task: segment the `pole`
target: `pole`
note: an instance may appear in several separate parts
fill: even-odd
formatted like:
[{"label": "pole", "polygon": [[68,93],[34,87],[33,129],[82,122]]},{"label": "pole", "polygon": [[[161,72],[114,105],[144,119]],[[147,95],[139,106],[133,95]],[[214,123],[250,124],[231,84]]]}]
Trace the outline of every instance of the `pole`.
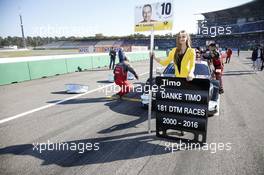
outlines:
[{"label": "pole", "polygon": [[20,22],[21,30],[22,35],[23,47],[26,48],[26,43],[24,33],[23,24],[22,20],[22,16],[23,15],[19,14],[20,18]]},{"label": "pole", "polygon": [[[149,97],[148,114],[148,132],[150,135],[151,131],[151,122],[152,112],[151,114],[152,110],[152,85],[153,69],[153,57],[151,53],[150,60],[150,65],[149,82]],[[154,41],[154,26],[152,26],[151,34],[150,39],[150,52],[153,53]]]}]

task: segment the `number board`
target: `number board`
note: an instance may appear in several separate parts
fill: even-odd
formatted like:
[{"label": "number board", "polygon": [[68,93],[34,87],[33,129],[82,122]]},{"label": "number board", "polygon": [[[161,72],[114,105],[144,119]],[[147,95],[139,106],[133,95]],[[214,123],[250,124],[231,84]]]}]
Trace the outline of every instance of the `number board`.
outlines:
[{"label": "number board", "polygon": [[138,6],[135,7],[135,26],[134,28],[135,32],[149,31],[153,29],[154,30],[172,30],[173,24],[173,5],[172,1],[166,1],[162,2],[154,3],[150,4],[146,4]]},{"label": "number board", "polygon": [[156,135],[159,137],[178,140],[180,139],[190,141],[190,140],[174,136],[169,136],[167,132],[169,129],[172,130],[185,131],[193,133],[194,137],[193,142],[204,143],[206,142],[207,123],[208,115],[209,92],[210,84],[210,80],[206,79],[193,79],[192,81],[188,81],[184,78],[168,77],[156,77],[156,83],[159,88],[156,94],[156,101],[155,105],[156,117]]}]

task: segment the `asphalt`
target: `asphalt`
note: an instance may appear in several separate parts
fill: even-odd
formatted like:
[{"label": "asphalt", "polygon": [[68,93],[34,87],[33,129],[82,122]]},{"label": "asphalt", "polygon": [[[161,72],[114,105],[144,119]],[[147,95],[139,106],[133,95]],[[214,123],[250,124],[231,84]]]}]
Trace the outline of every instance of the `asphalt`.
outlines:
[{"label": "asphalt", "polygon": [[[151,122],[153,133],[147,134],[147,111],[141,108],[140,103],[136,100],[128,100],[140,98],[138,93],[129,94],[127,99],[119,100],[107,98],[108,94],[100,90],[78,96],[65,93],[65,83],[76,83],[88,85],[90,91],[103,86],[112,86],[107,81],[107,77],[111,70],[104,69],[74,73],[25,82],[10,85],[0,86],[0,121],[4,119],[24,113],[22,116],[0,124],[0,174],[108,174],[198,174],[220,174],[264,174],[264,116],[264,108],[263,104],[264,96],[264,72],[253,73],[251,66],[250,52],[242,52],[238,58],[235,54],[231,59],[230,64],[226,64],[224,69],[224,88],[225,92],[221,97],[219,116],[212,116],[208,120],[207,143],[208,147],[198,150],[189,149],[185,150],[172,149],[173,142],[155,137],[155,117],[153,116]],[[135,87],[145,82],[148,77],[149,65],[148,61],[132,63],[133,67],[142,75],[139,80],[132,81]],[[54,144],[44,150],[45,144],[41,145],[43,149],[40,153],[40,145],[36,151],[33,144],[49,142]],[[55,149],[55,145],[60,143],[68,144],[70,149],[64,150]],[[74,98],[61,103],[55,103],[70,97]],[[51,105],[44,109],[39,108],[47,105]],[[87,149],[83,152],[84,143]],[[26,111],[32,111],[26,115]]]}]

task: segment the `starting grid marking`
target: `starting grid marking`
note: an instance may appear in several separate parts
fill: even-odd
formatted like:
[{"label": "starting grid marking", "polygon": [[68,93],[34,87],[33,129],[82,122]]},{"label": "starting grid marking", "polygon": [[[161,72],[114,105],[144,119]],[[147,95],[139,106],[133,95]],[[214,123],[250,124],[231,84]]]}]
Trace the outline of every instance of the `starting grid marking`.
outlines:
[{"label": "starting grid marking", "polygon": [[119,97],[106,96],[107,99],[111,99],[116,100],[120,99],[121,100],[135,102],[141,102],[141,99],[135,98],[126,97],[118,98]]}]

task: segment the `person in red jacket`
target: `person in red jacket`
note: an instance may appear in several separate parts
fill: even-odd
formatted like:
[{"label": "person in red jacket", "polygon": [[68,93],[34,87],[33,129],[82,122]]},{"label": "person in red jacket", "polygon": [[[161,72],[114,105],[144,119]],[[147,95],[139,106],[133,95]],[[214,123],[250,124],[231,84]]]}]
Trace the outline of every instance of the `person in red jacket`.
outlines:
[{"label": "person in red jacket", "polygon": [[218,51],[215,43],[211,43],[209,46],[210,56],[210,58],[213,64],[214,68],[214,72],[216,80],[219,80],[220,86],[219,92],[220,94],[224,93],[223,84],[222,76],[223,70],[223,63],[221,58],[220,57],[219,51]]},{"label": "person in red jacket", "polygon": [[132,86],[127,79],[127,75],[128,71],[132,73],[135,77],[137,80],[138,78],[138,76],[134,69],[130,66],[129,61],[127,57],[124,57],[124,62],[118,63],[115,68],[114,71],[114,76],[115,84],[119,86],[120,86],[121,90],[116,94],[111,97],[118,97],[120,98],[126,94],[129,93],[132,87]]},{"label": "person in red jacket", "polygon": [[226,51],[227,57],[226,58],[226,62],[224,63],[229,63],[231,58],[232,53],[232,49],[228,48]]}]

